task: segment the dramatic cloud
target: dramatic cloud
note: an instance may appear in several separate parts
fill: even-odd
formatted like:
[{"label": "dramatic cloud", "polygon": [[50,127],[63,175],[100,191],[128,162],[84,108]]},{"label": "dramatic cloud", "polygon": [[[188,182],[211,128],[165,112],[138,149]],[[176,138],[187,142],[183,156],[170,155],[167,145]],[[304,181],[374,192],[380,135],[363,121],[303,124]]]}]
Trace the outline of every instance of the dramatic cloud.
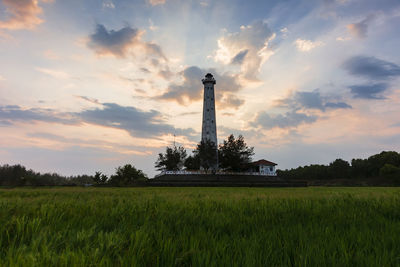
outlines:
[{"label": "dramatic cloud", "polygon": [[[43,22],[43,20],[38,17],[42,12],[42,8],[38,5],[39,1],[33,0],[3,0],[2,2],[6,9],[6,17],[4,20],[0,20],[0,29],[16,30],[21,29],[31,29]],[[40,1],[41,2],[52,2],[48,0],[46,1]]]},{"label": "dramatic cloud", "polygon": [[324,111],[329,108],[330,109],[336,109],[351,108],[351,106],[346,103],[342,102],[335,102],[329,97],[322,97],[318,90],[315,90],[311,92],[306,92],[298,91],[292,94],[286,98],[276,101],[280,107],[286,107],[296,111],[301,109],[306,110],[312,109],[317,110]]},{"label": "dramatic cloud", "polygon": [[360,22],[347,25],[347,28],[352,35],[359,38],[365,38],[367,37],[368,25],[373,19],[375,17],[372,15],[370,15],[361,21]]},{"label": "dramatic cloud", "polygon": [[243,61],[249,50],[247,48],[246,50],[240,51],[237,55],[232,58],[231,64],[237,64],[241,65],[243,62]]},{"label": "dramatic cloud", "polygon": [[323,45],[323,42],[318,41],[316,42],[312,42],[311,40],[297,39],[294,43],[297,48],[299,51],[306,52],[310,51],[315,48],[319,46]]},{"label": "dramatic cloud", "polygon": [[[88,47],[94,50],[97,54],[102,55],[113,55],[120,58],[126,57],[128,51],[132,51],[133,54],[144,54],[145,56],[149,56],[164,59],[165,61],[167,60],[163,53],[161,48],[159,45],[149,42],[144,42],[140,39],[144,32],[134,28],[128,26],[116,31],[117,30],[107,30],[103,24],[97,24],[95,32],[89,36]],[[136,52],[137,53],[133,53],[132,48],[135,48]]]},{"label": "dramatic cloud", "polygon": [[388,89],[388,85],[385,83],[378,83],[374,84],[358,85],[349,86],[349,87],[354,98],[373,99],[384,99],[385,97],[381,95]]},{"label": "dramatic cloud", "polygon": [[162,118],[161,113],[155,110],[147,111],[143,111],[133,107],[127,107],[112,103],[102,103],[101,108],[89,109],[74,113],[70,112],[58,112],[52,109],[42,109],[38,108],[24,109],[18,106],[0,106],[0,120],[3,125],[9,125],[16,121],[29,122],[44,122],[77,125],[82,123],[86,123],[115,128],[125,130],[135,137],[152,138],[166,134],[175,133],[178,135],[190,135],[194,134],[194,130],[190,129],[185,129],[175,128],[171,125],[167,124]]},{"label": "dramatic cloud", "polygon": [[256,77],[262,64],[274,53],[268,48],[268,42],[275,36],[266,23],[262,21],[258,21],[250,25],[241,27],[239,32],[229,33],[222,37],[218,41],[218,49],[215,54],[215,60],[226,64],[237,64],[241,65],[241,70],[245,78],[250,79],[256,79]]},{"label": "dramatic cloud", "polygon": [[250,126],[257,127],[262,127],[263,129],[282,128],[295,128],[302,124],[308,124],[313,123],[318,120],[320,116],[315,111],[325,112],[329,109],[351,109],[351,106],[344,102],[333,102],[332,97],[322,97],[318,89],[311,92],[303,92],[299,91],[291,94],[285,98],[277,101],[276,107],[288,109],[288,111],[282,114],[269,114],[265,111],[258,113],[255,119],[250,124]]},{"label": "dramatic cloud", "polygon": [[194,132],[193,130],[189,129],[184,130],[182,129],[175,129],[172,125],[166,124],[164,120],[161,118],[161,114],[157,111],[153,110],[147,112],[139,110],[134,107],[126,107],[111,103],[104,103],[102,108],[100,108],[83,111],[76,114],[85,122],[110,127],[122,129],[128,131],[132,136],[141,137],[154,137],[166,134],[175,133],[178,135],[188,135]]},{"label": "dramatic cloud", "polygon": [[344,69],[348,71],[350,74],[354,75],[359,76],[373,80],[383,80],[391,78],[400,76],[400,66],[390,62],[373,57],[363,56],[354,56],[345,61],[343,65]]},{"label": "dramatic cloud", "polygon": [[229,74],[220,74],[214,69],[201,69],[196,66],[190,66],[180,73],[183,80],[182,84],[171,83],[165,93],[158,97],[158,99],[169,100],[175,101],[182,105],[186,105],[194,101],[202,100],[203,85],[201,80],[208,72],[212,73],[216,81],[215,89],[216,95],[216,101],[220,108],[237,108],[245,102],[232,94],[242,89],[237,80],[237,77]]},{"label": "dramatic cloud", "polygon": [[99,54],[112,54],[120,57],[124,57],[127,51],[132,44],[140,38],[138,30],[130,27],[125,27],[117,31],[113,30],[108,31],[103,24],[97,24],[95,33],[89,36],[90,40],[88,46],[93,49]]},{"label": "dramatic cloud", "polygon": [[307,124],[315,122],[318,118],[317,116],[304,114],[305,113],[300,113],[293,111],[291,111],[284,114],[278,114],[270,115],[265,112],[261,112],[257,115],[256,119],[252,122],[250,124],[255,127],[260,126],[265,129],[280,128],[293,128],[298,126],[302,124]]},{"label": "dramatic cloud", "polygon": [[[366,78],[371,82],[367,84],[355,85],[349,86],[354,98],[371,99],[384,99],[383,93],[387,90],[390,86],[388,81],[392,80],[393,78],[400,77],[400,67],[394,63],[382,60],[374,57],[360,56],[356,56],[351,58],[344,62],[343,66],[345,70],[347,70],[349,74]],[[380,81],[382,82],[375,82]]]}]

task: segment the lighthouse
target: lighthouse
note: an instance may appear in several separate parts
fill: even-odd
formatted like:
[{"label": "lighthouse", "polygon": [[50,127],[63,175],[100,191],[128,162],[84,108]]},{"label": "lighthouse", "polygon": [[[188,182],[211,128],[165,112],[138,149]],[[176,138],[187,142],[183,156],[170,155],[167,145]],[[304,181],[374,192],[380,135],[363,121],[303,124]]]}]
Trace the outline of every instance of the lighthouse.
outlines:
[{"label": "lighthouse", "polygon": [[202,81],[204,88],[203,116],[202,127],[202,140],[204,143],[207,139],[211,141],[215,144],[216,148],[218,144],[217,141],[216,121],[215,108],[215,99],[214,86],[216,82],[212,74],[211,73],[207,73]]}]

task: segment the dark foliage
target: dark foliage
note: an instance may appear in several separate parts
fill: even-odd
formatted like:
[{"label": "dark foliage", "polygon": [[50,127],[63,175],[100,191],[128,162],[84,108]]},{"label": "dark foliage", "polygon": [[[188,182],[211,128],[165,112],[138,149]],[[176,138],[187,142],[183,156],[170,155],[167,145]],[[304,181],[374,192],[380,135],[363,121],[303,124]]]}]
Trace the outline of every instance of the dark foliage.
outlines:
[{"label": "dark foliage", "polygon": [[184,163],[184,167],[188,170],[199,170],[200,168],[200,157],[198,153],[195,152],[198,150],[194,150],[193,153],[193,155],[188,156],[185,161]]},{"label": "dark foliage", "polygon": [[186,151],[183,147],[179,146],[180,147],[173,146],[175,147],[167,147],[166,150],[165,154],[161,153],[159,153],[157,161],[155,162],[155,166],[157,170],[166,171],[164,170],[171,171],[175,171],[180,170],[183,168],[185,160],[187,155]]},{"label": "dark foliage", "polygon": [[201,141],[193,152],[194,156],[199,158],[200,166],[201,167],[206,171],[213,169],[217,167],[217,147],[215,143],[210,140],[206,139],[206,141]]},{"label": "dark foliage", "polygon": [[108,178],[104,173],[103,175],[100,171],[96,172],[93,178],[93,180],[95,183],[100,185],[108,183],[107,182]]},{"label": "dark foliage", "polygon": [[85,175],[67,177],[54,173],[46,173],[42,174],[38,172],[34,172],[33,170],[27,170],[24,166],[18,165],[20,164],[11,166],[6,164],[7,165],[0,166],[0,186],[49,186],[72,185],[80,185],[89,184],[93,183],[93,176]]},{"label": "dark foliage", "polygon": [[116,174],[111,176],[109,180],[105,174],[96,171],[95,175],[82,175],[66,177],[55,173],[46,173],[42,174],[38,172],[34,172],[33,170],[27,170],[24,166],[18,165],[12,165],[14,166],[6,165],[0,166],[0,186],[9,186],[13,187],[18,186],[79,186],[96,184],[99,185],[111,185],[120,186],[131,185],[138,181],[142,181],[147,179],[147,177],[142,171],[137,169],[129,164],[116,168]]},{"label": "dark foliage", "polygon": [[374,178],[378,177],[385,178],[398,179],[400,182],[400,154],[394,151],[384,151],[379,154],[373,155],[366,159],[352,159],[351,165],[346,161],[341,159],[337,159],[328,165],[311,165],[288,170],[278,170],[277,172],[279,177],[291,179],[319,180],[328,179],[347,179],[354,178],[359,179]]},{"label": "dark foliage", "polygon": [[109,184],[115,186],[128,186],[133,185],[136,183],[135,182],[147,180],[147,176],[140,170],[137,169],[130,164],[126,164],[126,165],[122,167],[118,167],[116,170],[116,174],[111,176],[109,180]]},{"label": "dark foliage", "polygon": [[248,147],[244,140],[243,136],[239,135],[237,139],[231,134],[219,147],[219,164],[221,168],[230,171],[242,171],[248,168],[248,164],[252,161],[252,157],[254,154],[254,147]]}]

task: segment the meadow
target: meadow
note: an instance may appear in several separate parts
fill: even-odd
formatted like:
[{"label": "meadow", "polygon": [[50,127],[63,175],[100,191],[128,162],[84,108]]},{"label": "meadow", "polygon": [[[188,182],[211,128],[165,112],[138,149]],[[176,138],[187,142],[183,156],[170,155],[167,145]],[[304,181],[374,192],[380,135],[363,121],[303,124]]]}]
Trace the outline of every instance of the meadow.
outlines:
[{"label": "meadow", "polygon": [[72,188],[32,188],[0,189],[0,266],[400,266],[400,188],[369,187],[361,188],[315,187],[301,188]]}]

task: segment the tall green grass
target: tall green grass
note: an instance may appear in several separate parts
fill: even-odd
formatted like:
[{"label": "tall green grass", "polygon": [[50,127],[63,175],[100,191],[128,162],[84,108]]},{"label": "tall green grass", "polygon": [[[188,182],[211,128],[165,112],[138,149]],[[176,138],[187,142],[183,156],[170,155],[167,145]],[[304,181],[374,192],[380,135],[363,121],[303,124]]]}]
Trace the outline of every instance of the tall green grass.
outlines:
[{"label": "tall green grass", "polygon": [[0,266],[400,266],[400,189],[393,188],[181,188],[50,188],[46,189],[0,189]]}]

